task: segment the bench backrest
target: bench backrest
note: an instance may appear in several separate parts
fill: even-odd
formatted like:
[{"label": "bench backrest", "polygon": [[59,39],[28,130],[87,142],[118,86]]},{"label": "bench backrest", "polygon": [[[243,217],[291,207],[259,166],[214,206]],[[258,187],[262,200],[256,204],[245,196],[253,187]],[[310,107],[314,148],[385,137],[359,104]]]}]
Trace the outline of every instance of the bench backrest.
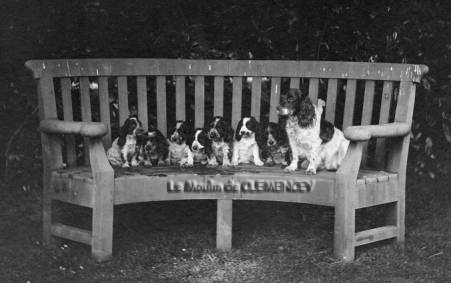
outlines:
[{"label": "bench backrest", "polygon": [[[251,115],[262,121],[278,121],[276,107],[279,102],[280,93],[292,88],[302,88],[315,102],[319,97],[326,101],[325,118],[341,129],[353,125],[383,124],[394,121],[411,122],[413,113],[415,84],[427,70],[427,66],[402,64],[310,61],[183,60],[179,59],[82,59],[78,60],[30,60],[25,65],[33,71],[34,78],[38,80],[38,88],[41,119],[57,118],[66,120],[101,121],[108,125],[109,132],[104,138],[105,147],[109,147],[116,134],[111,132],[120,125],[134,108],[146,129],[150,123],[154,124],[166,135],[168,127],[178,120],[193,119],[196,127],[201,127],[214,116],[219,115],[229,118],[234,128],[242,116]],[[364,163],[368,158],[374,164],[384,166],[388,148],[382,138],[365,146]],[[66,137],[65,160],[68,165],[76,164],[77,151],[74,137]]]}]

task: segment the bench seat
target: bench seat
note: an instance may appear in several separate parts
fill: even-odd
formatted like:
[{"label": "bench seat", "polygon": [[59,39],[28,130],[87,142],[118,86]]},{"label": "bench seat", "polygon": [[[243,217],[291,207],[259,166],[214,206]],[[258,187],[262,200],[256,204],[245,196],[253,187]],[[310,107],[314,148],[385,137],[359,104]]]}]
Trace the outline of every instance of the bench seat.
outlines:
[{"label": "bench seat", "polygon": [[[205,167],[187,168],[182,168],[175,166],[166,166],[149,168],[115,169],[115,178],[114,204],[121,204],[154,201],[193,199],[208,199],[261,200],[306,203],[330,206],[335,206],[334,188],[335,184],[335,172],[329,171],[321,171],[316,175],[306,175],[301,171],[295,174],[285,172],[279,167],[259,167],[242,165],[234,168],[209,168]],[[76,167],[76,168],[56,170],[52,174],[52,182],[55,189],[51,198],[89,207],[94,206],[94,183],[90,167]],[[356,190],[358,191],[356,203],[357,208],[385,203],[396,200],[396,193],[393,187],[393,182],[397,182],[398,174],[378,170],[360,169],[358,176]]]}]

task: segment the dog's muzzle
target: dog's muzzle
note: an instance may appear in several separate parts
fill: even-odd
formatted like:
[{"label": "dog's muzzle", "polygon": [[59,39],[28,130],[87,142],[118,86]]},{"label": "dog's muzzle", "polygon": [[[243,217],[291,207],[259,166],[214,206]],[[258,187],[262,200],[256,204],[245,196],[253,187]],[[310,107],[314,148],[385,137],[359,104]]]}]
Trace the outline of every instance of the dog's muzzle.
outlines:
[{"label": "dog's muzzle", "polygon": [[283,107],[279,105],[278,107],[277,105],[277,111],[278,115],[285,116],[291,115],[291,113],[292,111],[286,107]]},{"label": "dog's muzzle", "polygon": [[219,133],[215,130],[210,130],[208,136],[209,134],[209,138],[213,140],[217,139],[218,137],[219,139]]},{"label": "dog's muzzle", "polygon": [[252,133],[248,131],[240,131],[240,135],[247,137],[251,136]]}]

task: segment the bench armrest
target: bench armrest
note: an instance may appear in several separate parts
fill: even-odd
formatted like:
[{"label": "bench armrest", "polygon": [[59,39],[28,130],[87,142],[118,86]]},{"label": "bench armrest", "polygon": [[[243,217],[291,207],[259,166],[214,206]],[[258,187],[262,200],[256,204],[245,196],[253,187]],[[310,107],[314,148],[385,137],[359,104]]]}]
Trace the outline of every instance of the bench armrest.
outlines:
[{"label": "bench armrest", "polygon": [[73,121],[51,120],[42,120],[38,129],[40,131],[49,134],[78,134],[87,137],[100,137],[104,135],[108,132],[107,126],[103,123],[97,122],[77,122]]},{"label": "bench armrest", "polygon": [[372,138],[396,137],[403,136],[409,134],[411,127],[410,123],[398,122],[390,123],[379,125],[354,126],[349,127],[344,130],[344,136],[351,141],[366,141]]}]

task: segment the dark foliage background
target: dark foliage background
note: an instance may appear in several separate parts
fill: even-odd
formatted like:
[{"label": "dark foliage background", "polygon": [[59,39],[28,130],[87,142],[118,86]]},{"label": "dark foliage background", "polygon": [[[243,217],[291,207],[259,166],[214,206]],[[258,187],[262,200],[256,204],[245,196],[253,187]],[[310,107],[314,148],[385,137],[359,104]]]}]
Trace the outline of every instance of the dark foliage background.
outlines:
[{"label": "dark foliage background", "polygon": [[430,72],[421,82],[416,101],[409,168],[409,174],[422,178],[437,179],[451,173],[450,152],[451,126],[451,2],[436,0],[427,1],[403,0],[370,1],[310,0],[265,1],[261,0],[161,1],[94,1],[18,0],[3,1],[0,13],[0,124],[1,166],[3,183],[11,185],[4,189],[11,193],[17,191],[40,191],[40,141],[36,131],[37,121],[35,87],[30,75],[24,67],[26,59],[118,57],[247,59],[333,60],[420,63],[430,66]]}]

